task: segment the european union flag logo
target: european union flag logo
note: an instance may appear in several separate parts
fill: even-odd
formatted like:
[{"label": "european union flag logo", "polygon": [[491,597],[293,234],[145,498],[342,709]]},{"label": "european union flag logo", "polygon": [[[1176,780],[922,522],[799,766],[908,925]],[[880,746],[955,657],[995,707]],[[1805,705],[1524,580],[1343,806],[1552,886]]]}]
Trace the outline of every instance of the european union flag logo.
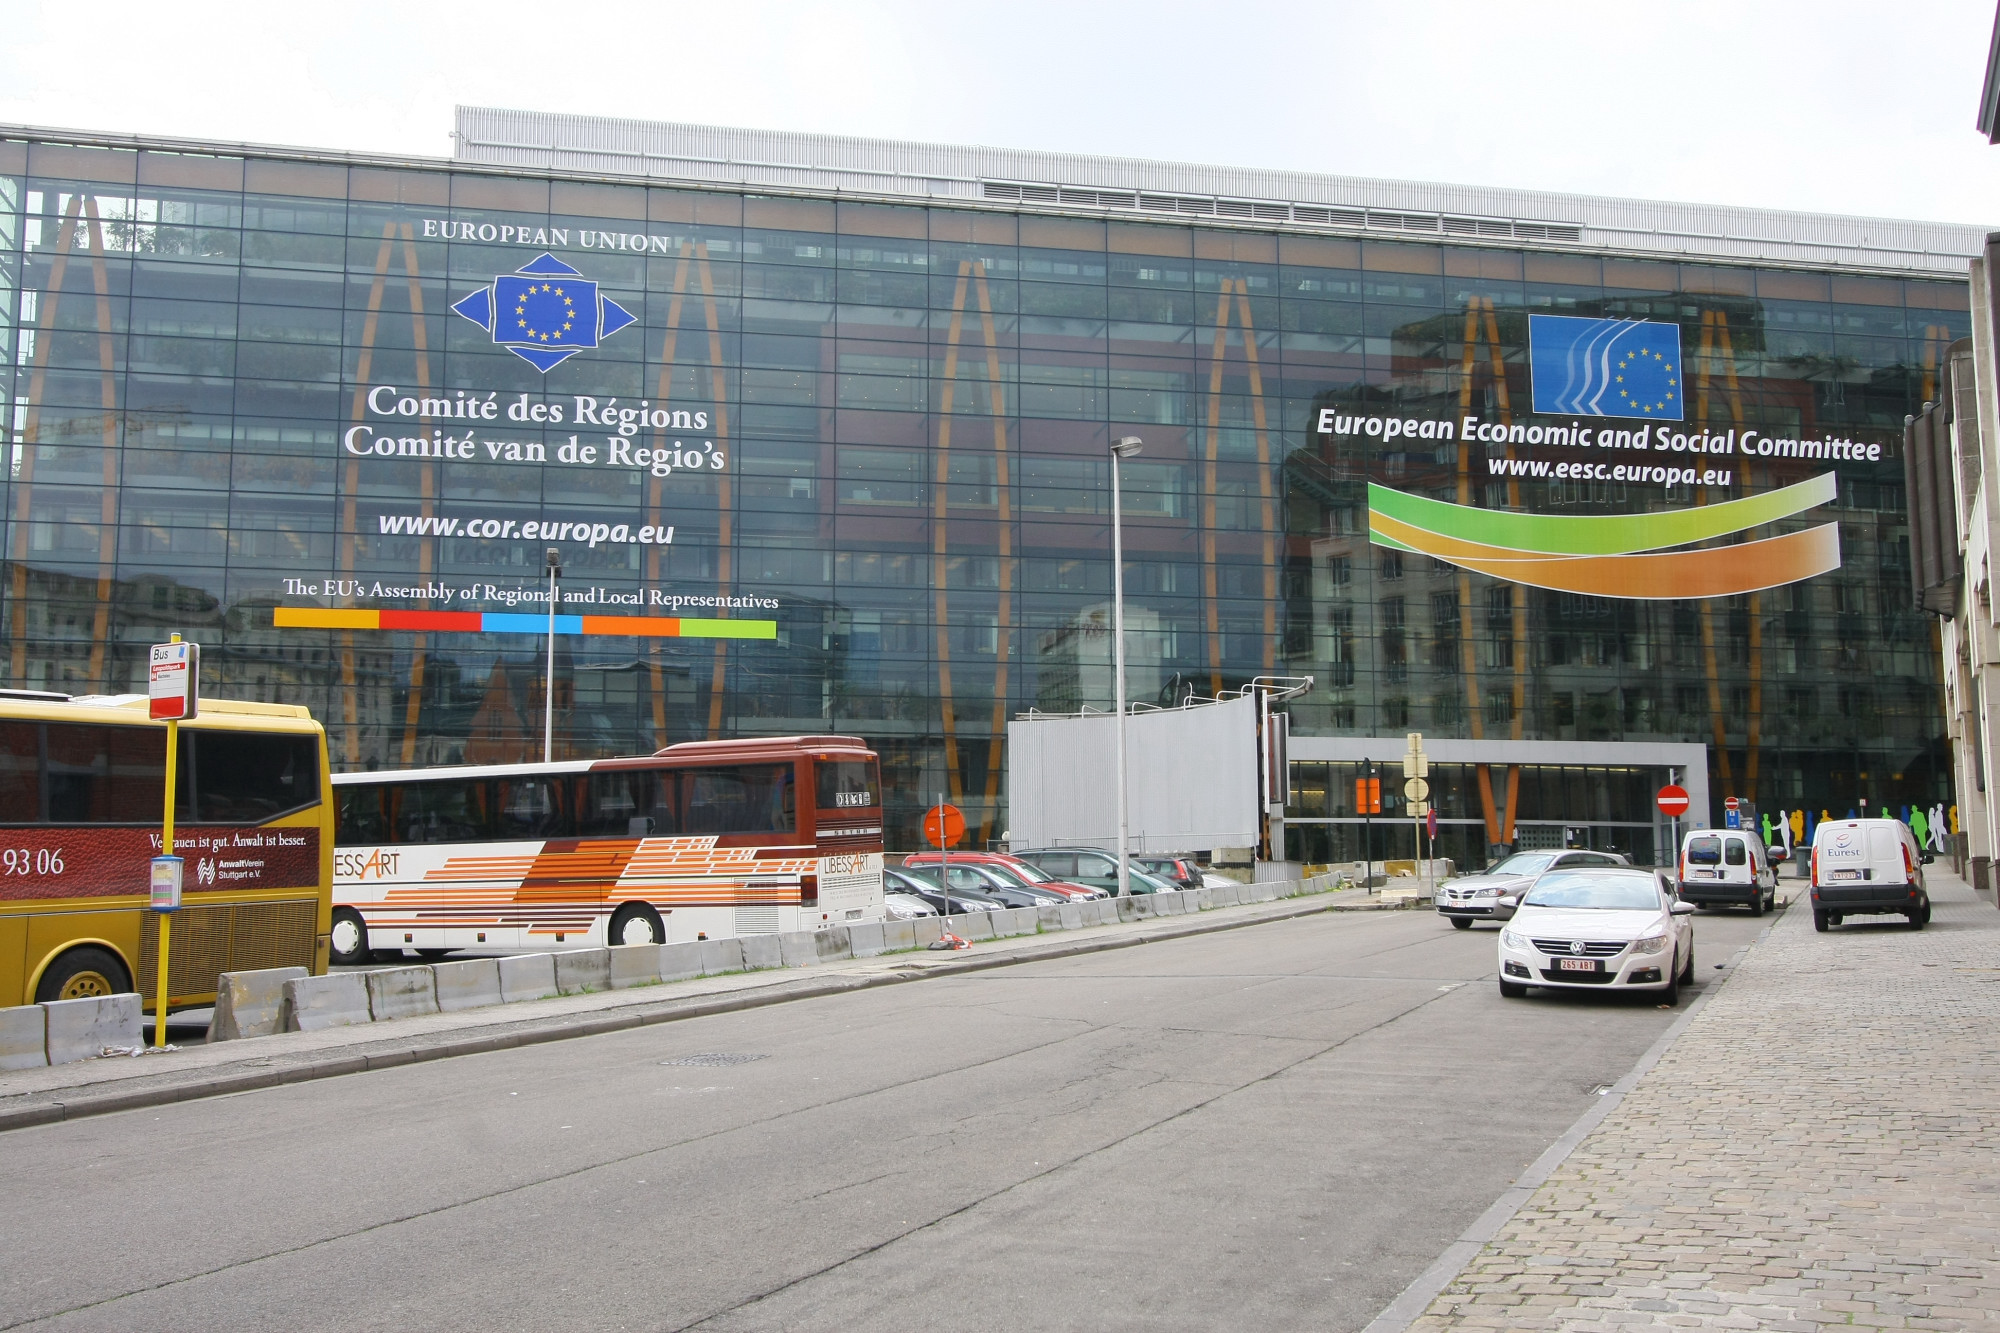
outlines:
[{"label": "european union flag logo", "polygon": [[1536,413],[1678,420],[1684,419],[1679,325],[1664,322],[1529,315],[1529,336],[1533,407]]},{"label": "european union flag logo", "polygon": [[581,277],[580,272],[545,252],[512,275],[503,275],[452,305],[453,310],[489,332],[494,342],[509,349],[544,373],[581,350],[590,349],[635,320],[633,315],[600,291],[597,284]]}]

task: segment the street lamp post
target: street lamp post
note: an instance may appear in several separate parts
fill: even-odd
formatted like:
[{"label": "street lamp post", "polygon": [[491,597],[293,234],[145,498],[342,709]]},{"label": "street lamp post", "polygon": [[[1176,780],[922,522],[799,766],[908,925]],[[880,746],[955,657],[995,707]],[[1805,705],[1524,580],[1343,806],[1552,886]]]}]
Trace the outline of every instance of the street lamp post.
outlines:
[{"label": "street lamp post", "polygon": [[556,615],[558,580],[562,573],[561,556],[558,548],[550,547],[545,552],[545,563],[549,579],[549,607],[545,694],[544,762],[552,762]]},{"label": "street lamp post", "polygon": [[1118,871],[1118,892],[1121,897],[1130,894],[1128,855],[1127,763],[1125,733],[1126,717],[1126,684],[1123,609],[1122,544],[1120,497],[1120,463],[1142,451],[1142,440],[1135,435],[1117,438],[1111,445],[1112,536],[1114,587],[1113,614],[1116,763],[1115,767]]}]

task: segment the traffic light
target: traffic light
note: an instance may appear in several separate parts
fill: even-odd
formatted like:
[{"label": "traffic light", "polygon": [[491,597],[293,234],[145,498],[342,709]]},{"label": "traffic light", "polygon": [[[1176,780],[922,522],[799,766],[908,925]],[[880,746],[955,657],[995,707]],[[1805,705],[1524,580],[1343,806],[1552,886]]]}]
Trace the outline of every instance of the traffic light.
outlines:
[{"label": "traffic light", "polygon": [[1378,814],[1382,813],[1381,796],[1381,778],[1356,778],[1355,786],[1356,811],[1360,814]]}]

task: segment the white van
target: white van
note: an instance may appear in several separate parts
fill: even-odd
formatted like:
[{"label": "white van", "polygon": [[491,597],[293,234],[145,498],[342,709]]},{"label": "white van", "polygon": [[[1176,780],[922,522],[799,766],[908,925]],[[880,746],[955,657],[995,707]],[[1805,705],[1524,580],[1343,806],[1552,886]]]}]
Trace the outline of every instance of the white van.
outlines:
[{"label": "white van", "polygon": [[1931,909],[1922,869],[1933,857],[1918,845],[1911,830],[1898,819],[1866,818],[1846,820],[1825,820],[1818,825],[1812,846],[1811,897],[1815,928],[1822,933],[1848,915],[1904,914],[1912,929],[1921,929],[1930,919]]},{"label": "white van", "polygon": [[1774,859],[1783,860],[1782,850],[1767,849],[1752,829],[1699,829],[1684,835],[1677,867],[1677,889],[1681,899],[1704,909],[1724,905],[1747,905],[1755,917],[1774,907],[1777,877]]}]

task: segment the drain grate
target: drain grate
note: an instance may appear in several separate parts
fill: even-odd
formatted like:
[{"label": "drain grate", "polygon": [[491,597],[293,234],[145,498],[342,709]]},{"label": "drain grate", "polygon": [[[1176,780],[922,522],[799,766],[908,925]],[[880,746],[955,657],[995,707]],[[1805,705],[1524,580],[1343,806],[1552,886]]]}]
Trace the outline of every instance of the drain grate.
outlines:
[{"label": "drain grate", "polygon": [[671,1058],[659,1062],[665,1066],[688,1066],[719,1067],[739,1065],[767,1058],[764,1054],[734,1053],[700,1053]]}]

